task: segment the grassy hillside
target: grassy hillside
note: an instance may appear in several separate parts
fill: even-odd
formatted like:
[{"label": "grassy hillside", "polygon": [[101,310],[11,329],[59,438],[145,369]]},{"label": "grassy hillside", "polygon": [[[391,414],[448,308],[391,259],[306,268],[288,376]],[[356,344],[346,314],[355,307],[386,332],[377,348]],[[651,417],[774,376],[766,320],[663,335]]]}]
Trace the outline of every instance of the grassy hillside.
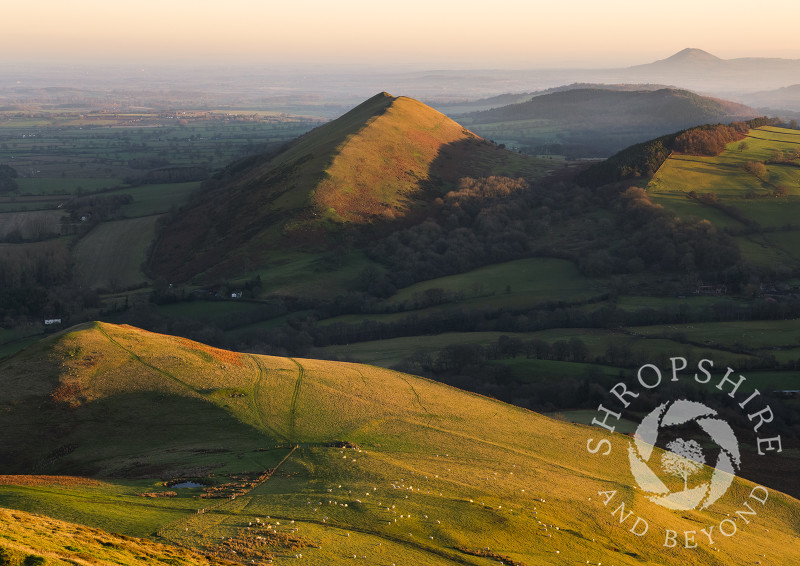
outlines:
[{"label": "grassy hillside", "polygon": [[[800,148],[800,131],[767,126],[751,129],[744,140],[732,143],[718,156],[703,156],[672,154],[663,164],[647,185],[647,190],[654,201],[681,216],[693,215],[710,221],[739,235],[738,242],[746,258],[758,264],[795,266],[800,264],[800,256],[792,242],[796,239],[800,209],[800,161],[792,157],[795,150]],[[757,174],[748,170],[749,164],[761,164],[763,170]]]},{"label": "grassy hillside", "polygon": [[[219,564],[221,560],[212,560],[196,552],[173,545],[168,545],[118,534],[112,534],[101,530],[20,511],[0,508],[0,562],[9,566],[27,566],[36,564],[59,565],[91,564],[128,565],[159,562],[180,566]],[[21,484],[27,479],[17,479]]]},{"label": "grassy hillside", "polygon": [[531,150],[559,146],[571,156],[607,156],[630,145],[678,130],[704,123],[727,122],[755,117],[758,111],[737,103],[702,96],[688,91],[668,88],[653,90],[617,90],[610,87],[569,89],[536,96],[527,101],[468,114],[458,119],[484,137]]},{"label": "grassy hillside", "polygon": [[[207,554],[246,562],[329,564],[353,563],[447,565],[615,563],[620,565],[752,563],[766,555],[771,563],[792,563],[800,558],[796,537],[800,502],[775,492],[736,536],[692,549],[663,550],[663,529],[696,530],[738,510],[754,486],[738,479],[729,494],[709,511],[670,512],[649,502],[631,483],[624,437],[558,421],[417,377],[356,364],[235,354],[181,339],[105,324],[90,324],[44,341],[0,364],[0,384],[6,394],[0,407],[2,472],[77,473],[105,477],[104,481],[12,476],[0,481],[0,506],[45,513],[57,519],[188,546]],[[43,519],[30,519],[36,525],[11,543],[4,527],[0,545],[62,559],[37,529],[71,530],[94,537],[105,548],[128,552],[120,538]],[[652,534],[641,538],[629,533],[597,494],[612,489],[649,522]],[[617,448],[609,457],[588,454],[585,441],[607,436]],[[162,482],[191,476],[207,487],[184,490]],[[192,498],[204,492],[229,494],[220,499]],[[67,546],[92,555],[90,543]],[[180,555],[171,563],[192,563],[192,556]],[[8,525],[8,513],[0,511],[0,521]]]},{"label": "grassy hillside", "polygon": [[288,244],[290,235],[293,247],[299,242],[322,248],[345,226],[361,225],[403,217],[451,189],[462,176],[541,174],[542,163],[497,148],[436,111],[412,99],[382,93],[366,101],[343,116],[298,138],[277,155],[257,155],[228,166],[193,202],[173,218],[162,235],[152,265],[154,272],[170,280],[182,280],[212,270],[216,275],[250,271],[265,264],[266,252]]}]

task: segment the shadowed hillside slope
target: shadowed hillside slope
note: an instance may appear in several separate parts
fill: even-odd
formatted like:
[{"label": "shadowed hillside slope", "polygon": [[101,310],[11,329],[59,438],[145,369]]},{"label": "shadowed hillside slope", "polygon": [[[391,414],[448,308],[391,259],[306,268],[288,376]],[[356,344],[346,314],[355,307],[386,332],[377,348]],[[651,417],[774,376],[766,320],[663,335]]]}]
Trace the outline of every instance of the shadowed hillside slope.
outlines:
[{"label": "shadowed hillside slope", "polygon": [[415,100],[380,93],[339,118],[298,138],[277,155],[257,155],[230,165],[195,196],[195,200],[165,223],[151,266],[154,273],[170,280],[184,280],[216,267],[217,272],[262,264],[266,252],[279,246],[303,244],[318,247],[329,244],[329,235],[346,227],[401,218],[445,192],[462,177],[500,173],[520,174],[541,169],[541,163],[497,148],[435,110]]},{"label": "shadowed hillside slope", "polygon": [[[768,562],[786,564],[798,561],[799,502],[772,490],[766,504],[757,503],[757,516],[738,522],[738,534],[719,538],[692,549],[664,549],[664,529],[695,531],[735,515],[754,487],[750,482],[737,479],[728,494],[708,511],[670,512],[649,502],[630,477],[626,437],[566,423],[410,375],[357,364],[238,354],[132,328],[95,322],[55,336],[0,364],[0,385],[7,394],[0,408],[0,472],[88,473],[112,478],[87,491],[79,486],[49,490],[28,480],[0,485],[0,506],[21,505],[92,526],[135,533],[152,524],[158,538],[245,562],[303,560],[309,564],[351,564],[354,556],[369,563],[446,565],[611,563],[621,565],[745,564],[768,556]],[[152,500],[154,505],[168,505],[173,521],[156,523],[143,501],[124,492],[132,477],[165,479],[192,476],[212,483],[227,475],[260,473],[270,469],[233,498],[212,501],[182,497]],[[630,533],[635,518],[622,521],[611,513],[622,503],[649,521],[647,537]],[[616,448],[607,457],[587,453],[588,438],[608,438]],[[285,543],[277,549],[260,547],[279,539]],[[610,504],[598,493],[614,491]],[[182,506],[187,514],[173,518]]]},{"label": "shadowed hillside slope", "polygon": [[757,111],[740,104],[699,95],[688,91],[647,85],[578,85],[561,87],[533,97],[527,101],[461,116],[460,121],[482,136],[520,148],[529,153],[564,155],[574,157],[604,157],[633,144],[685,128],[711,122],[728,122],[757,116]]},{"label": "shadowed hillside slope", "polygon": [[536,96],[529,101],[468,115],[473,124],[518,120],[547,119],[566,124],[582,124],[585,129],[608,127],[651,127],[660,126],[676,129],[711,122],[730,121],[757,116],[757,111],[741,104],[702,96],[685,90],[669,89],[629,91],[600,88],[582,88]]}]

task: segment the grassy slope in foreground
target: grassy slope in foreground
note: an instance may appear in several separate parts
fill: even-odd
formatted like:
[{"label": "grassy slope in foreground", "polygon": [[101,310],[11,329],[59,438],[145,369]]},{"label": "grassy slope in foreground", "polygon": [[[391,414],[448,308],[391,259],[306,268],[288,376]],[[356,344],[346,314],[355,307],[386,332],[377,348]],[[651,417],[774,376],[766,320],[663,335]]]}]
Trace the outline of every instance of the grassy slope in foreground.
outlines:
[{"label": "grassy slope in foreground", "polygon": [[[363,365],[236,354],[132,328],[96,323],[53,337],[0,364],[0,385],[5,393],[0,412],[1,465],[20,473],[20,462],[40,473],[64,473],[87,468],[99,475],[155,477],[247,468],[258,471],[259,450],[299,444],[269,480],[233,500],[210,500],[218,505],[211,511],[161,525],[162,538],[219,554],[229,552],[226,538],[255,542],[263,530],[246,528],[258,518],[308,547],[270,552],[279,564],[301,553],[306,564],[351,564],[354,555],[376,564],[496,564],[498,559],[477,557],[458,549],[485,549],[524,564],[612,563],[616,565],[754,563],[766,554],[769,563],[786,564],[800,561],[798,501],[775,492],[748,525],[737,519],[738,533],[731,538],[717,537],[712,548],[698,537],[698,549],[664,549],[664,529],[693,530],[716,524],[740,510],[753,485],[740,479],[710,511],[673,513],[650,503],[633,485],[627,463],[626,436],[608,435],[615,448],[607,458],[586,453],[586,438],[607,436],[600,430],[571,425],[417,377]],[[96,505],[84,500],[85,516],[72,519],[103,529],[103,513],[119,513],[126,503],[123,497],[106,497],[98,488]],[[611,513],[622,500],[650,522],[649,534],[640,538],[628,532],[633,519],[621,525]],[[617,498],[606,508],[597,493],[615,489]],[[327,446],[334,439],[355,443],[358,449]],[[258,560],[265,556],[241,552],[235,557]],[[39,496],[46,508],[48,493]]]},{"label": "grassy slope in foreground", "polygon": [[[0,508],[0,564],[11,566],[34,564],[45,564],[49,566],[101,564],[130,565],[159,562],[180,566],[219,564],[219,560],[211,560],[191,550],[107,532],[97,529],[18,511]],[[36,562],[36,557],[41,558],[45,562]]]}]

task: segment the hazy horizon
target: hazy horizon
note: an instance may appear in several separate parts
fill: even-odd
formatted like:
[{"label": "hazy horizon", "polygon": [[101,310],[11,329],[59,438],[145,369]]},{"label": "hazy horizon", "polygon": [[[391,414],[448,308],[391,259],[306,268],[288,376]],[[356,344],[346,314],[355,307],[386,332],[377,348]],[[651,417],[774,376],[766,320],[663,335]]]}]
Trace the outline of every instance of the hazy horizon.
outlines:
[{"label": "hazy horizon", "polygon": [[[619,68],[663,59],[687,47],[700,48],[724,59],[747,57],[800,58],[800,45],[788,46],[784,35],[771,28],[753,26],[752,11],[716,1],[701,3],[678,0],[665,9],[644,3],[616,0],[600,4],[586,1],[540,6],[520,0],[508,0],[475,6],[449,0],[435,3],[411,0],[399,5],[382,6],[360,0],[331,3],[313,0],[277,5],[244,0],[231,0],[223,5],[216,2],[175,0],[168,3],[144,0],[133,7],[92,0],[65,3],[52,0],[34,1],[7,6],[0,27],[0,47],[5,55],[4,64],[25,65],[42,69],[64,66],[120,65],[162,67],[172,65],[260,65],[277,69],[315,72],[330,66],[369,68],[391,72],[444,70],[590,68]],[[770,5],[771,12],[787,22],[800,13],[796,4],[782,0]]]}]

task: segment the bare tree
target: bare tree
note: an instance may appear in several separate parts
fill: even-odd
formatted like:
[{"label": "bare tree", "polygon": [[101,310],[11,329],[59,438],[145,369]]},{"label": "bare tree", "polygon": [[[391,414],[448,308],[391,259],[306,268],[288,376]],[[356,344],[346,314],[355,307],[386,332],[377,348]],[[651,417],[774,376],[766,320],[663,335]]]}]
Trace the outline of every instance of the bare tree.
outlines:
[{"label": "bare tree", "polygon": [[684,490],[688,490],[688,478],[699,471],[705,463],[705,459],[700,444],[693,440],[687,440],[679,439],[669,443],[666,448],[670,451],[663,454],[661,461],[662,470],[667,473],[684,479]]}]

